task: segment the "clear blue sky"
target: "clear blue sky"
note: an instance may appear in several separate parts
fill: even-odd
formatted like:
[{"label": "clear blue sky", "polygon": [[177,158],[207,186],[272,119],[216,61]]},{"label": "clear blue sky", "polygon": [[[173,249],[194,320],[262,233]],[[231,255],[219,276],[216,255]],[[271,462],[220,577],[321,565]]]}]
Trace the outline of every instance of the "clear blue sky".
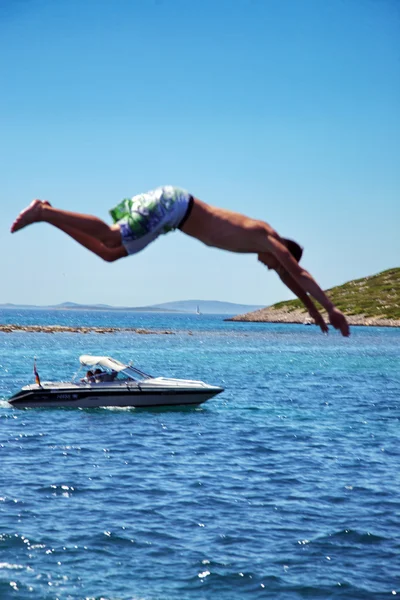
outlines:
[{"label": "clear blue sky", "polygon": [[267,305],[292,296],[273,273],[269,273],[251,256],[234,255],[206,247],[178,232],[163,236],[139,254],[108,265],[47,224],[37,224],[11,236],[8,229],[17,214],[33,197],[43,198],[62,208],[94,214],[108,221],[108,210],[123,198],[165,184],[180,185],[207,202],[265,219],[283,235],[298,240],[305,248],[303,263],[324,288],[400,265],[400,3],[396,0],[117,0],[2,0],[0,7],[0,176],[2,281],[0,302],[50,304],[66,301],[133,306],[194,298]]}]

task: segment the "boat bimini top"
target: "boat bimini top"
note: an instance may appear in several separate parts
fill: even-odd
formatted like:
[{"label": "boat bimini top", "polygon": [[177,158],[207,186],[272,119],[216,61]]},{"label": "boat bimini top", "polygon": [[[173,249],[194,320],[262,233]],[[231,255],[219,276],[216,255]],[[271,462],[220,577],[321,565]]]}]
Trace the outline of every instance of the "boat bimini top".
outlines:
[{"label": "boat bimini top", "polygon": [[118,373],[122,372],[128,377],[135,380],[139,378],[142,379],[153,379],[153,377],[134,367],[133,367],[132,363],[125,364],[111,357],[102,356],[82,355],[79,358],[80,364],[83,366],[92,368],[97,366],[102,367],[110,371],[113,371]]}]

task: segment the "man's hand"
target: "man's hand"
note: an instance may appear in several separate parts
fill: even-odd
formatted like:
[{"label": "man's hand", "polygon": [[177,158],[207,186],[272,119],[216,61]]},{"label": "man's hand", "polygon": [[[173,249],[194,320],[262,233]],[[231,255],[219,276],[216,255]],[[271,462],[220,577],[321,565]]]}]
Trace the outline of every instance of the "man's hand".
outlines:
[{"label": "man's hand", "polygon": [[316,325],[320,327],[321,331],[324,333],[328,333],[329,330],[327,325],[325,321],[320,313],[315,306],[311,307],[308,307],[308,311],[311,318],[314,320]]},{"label": "man's hand", "polygon": [[329,312],[329,320],[331,324],[335,329],[339,329],[342,335],[346,337],[350,335],[350,331],[349,326],[345,317],[341,311],[336,308],[332,308]]}]

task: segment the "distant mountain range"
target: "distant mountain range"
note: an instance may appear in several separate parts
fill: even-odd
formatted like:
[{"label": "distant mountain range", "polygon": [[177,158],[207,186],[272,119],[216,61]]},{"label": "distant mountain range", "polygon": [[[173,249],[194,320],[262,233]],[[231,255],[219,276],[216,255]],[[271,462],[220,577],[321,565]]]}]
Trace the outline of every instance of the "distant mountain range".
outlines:
[{"label": "distant mountain range", "polygon": [[216,314],[233,315],[256,310],[263,308],[263,305],[249,305],[210,300],[184,300],[182,301],[170,302],[147,306],[137,307],[117,307],[105,304],[100,304],[88,305],[71,302],[64,302],[60,304],[44,306],[15,304],[10,303],[0,304],[0,308],[5,309],[43,309],[66,310],[99,310],[122,311],[147,312],[172,312],[206,314]]},{"label": "distant mountain range", "polygon": [[170,310],[182,312],[189,312],[191,313],[199,311],[203,314],[238,314],[243,309],[248,311],[261,309],[265,305],[248,305],[226,302],[211,300],[185,300],[183,301],[170,302],[157,305],[151,308],[166,310]]}]

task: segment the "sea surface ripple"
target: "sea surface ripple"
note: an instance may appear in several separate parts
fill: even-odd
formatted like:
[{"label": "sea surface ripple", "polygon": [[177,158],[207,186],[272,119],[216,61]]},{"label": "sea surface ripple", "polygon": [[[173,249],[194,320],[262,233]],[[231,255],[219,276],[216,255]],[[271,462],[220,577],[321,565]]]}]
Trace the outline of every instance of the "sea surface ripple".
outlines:
[{"label": "sea surface ripple", "polygon": [[[353,328],[350,340],[333,333],[325,337],[315,327],[224,322],[220,316],[68,311],[2,310],[0,323],[112,326],[173,330],[175,335],[47,333],[0,333],[0,599],[81,600],[234,600],[268,598],[275,600],[320,599],[379,600],[400,595],[400,369],[400,330],[382,328]],[[225,387],[225,392],[200,407],[167,409],[16,410],[6,402],[7,397],[33,379],[33,356],[42,379],[66,379],[77,371],[80,353],[104,354],[133,362],[152,374],[196,378]]]}]

